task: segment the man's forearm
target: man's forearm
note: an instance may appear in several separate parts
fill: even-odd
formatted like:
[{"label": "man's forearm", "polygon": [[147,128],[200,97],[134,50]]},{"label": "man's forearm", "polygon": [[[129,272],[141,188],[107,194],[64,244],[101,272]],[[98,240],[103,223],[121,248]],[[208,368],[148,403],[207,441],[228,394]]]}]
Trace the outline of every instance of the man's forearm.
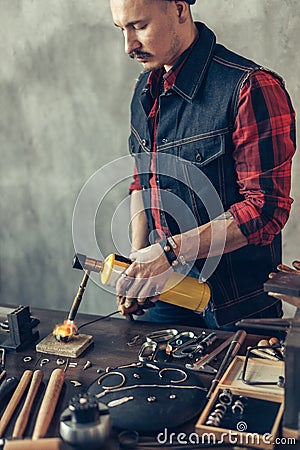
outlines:
[{"label": "man's forearm", "polygon": [[148,235],[149,233],[147,220],[142,197],[142,192],[138,190],[132,192],[131,197],[131,202],[130,206],[131,214],[131,243],[132,251],[136,251],[149,245]]},{"label": "man's forearm", "polygon": [[240,230],[231,214],[226,212],[212,221],[182,234],[173,236],[173,238],[180,252],[185,257],[186,261],[205,258],[208,256],[216,256],[225,253],[231,252],[247,245],[249,245],[247,239]]}]

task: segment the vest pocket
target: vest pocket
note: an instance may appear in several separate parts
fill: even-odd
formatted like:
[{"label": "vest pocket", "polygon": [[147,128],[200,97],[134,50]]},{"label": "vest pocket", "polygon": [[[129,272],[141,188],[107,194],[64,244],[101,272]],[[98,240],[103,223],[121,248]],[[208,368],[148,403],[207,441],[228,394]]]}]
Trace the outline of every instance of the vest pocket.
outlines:
[{"label": "vest pocket", "polygon": [[225,134],[217,135],[204,138],[194,137],[189,138],[182,142],[180,146],[178,146],[178,157],[179,157],[187,162],[195,165],[198,167],[202,167],[206,165],[211,162],[225,153]]}]

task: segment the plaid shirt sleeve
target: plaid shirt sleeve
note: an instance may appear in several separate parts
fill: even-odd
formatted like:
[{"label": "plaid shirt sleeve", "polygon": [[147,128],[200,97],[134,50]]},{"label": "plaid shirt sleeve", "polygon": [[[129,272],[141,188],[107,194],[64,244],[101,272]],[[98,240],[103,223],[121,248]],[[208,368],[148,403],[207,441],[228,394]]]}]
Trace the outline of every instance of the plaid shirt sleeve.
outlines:
[{"label": "plaid shirt sleeve", "polygon": [[295,114],[289,97],[279,80],[269,72],[259,70],[251,74],[241,90],[233,135],[234,150],[233,155],[235,161],[239,191],[244,200],[231,206],[229,210],[235,219],[241,231],[247,238],[249,244],[258,245],[266,245],[271,243],[275,235],[279,233],[287,221],[293,200],[290,196],[291,178],[291,160],[295,150]]}]

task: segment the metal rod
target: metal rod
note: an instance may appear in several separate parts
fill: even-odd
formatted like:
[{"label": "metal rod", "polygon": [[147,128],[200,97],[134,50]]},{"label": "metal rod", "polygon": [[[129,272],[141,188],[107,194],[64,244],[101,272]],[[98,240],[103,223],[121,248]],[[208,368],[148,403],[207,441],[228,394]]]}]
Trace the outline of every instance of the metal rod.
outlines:
[{"label": "metal rod", "polygon": [[215,378],[213,379],[209,390],[206,398],[209,399],[211,395],[214,391],[220,380],[223,375],[233,359],[235,357],[244,341],[247,335],[247,333],[243,330],[238,330],[233,337],[229,347],[225,356],[219,368]]},{"label": "metal rod", "polygon": [[68,319],[66,319],[70,322],[73,322],[77,313],[84,294],[87,283],[89,279],[90,272],[89,271],[85,271],[80,285],[77,293],[75,297],[69,313],[68,315]]},{"label": "metal rod", "polygon": [[194,370],[201,370],[201,368],[208,364],[220,353],[226,348],[229,346],[232,340],[232,337],[229,337],[227,340],[220,344],[217,348],[194,363],[192,364],[186,364],[186,368]]}]

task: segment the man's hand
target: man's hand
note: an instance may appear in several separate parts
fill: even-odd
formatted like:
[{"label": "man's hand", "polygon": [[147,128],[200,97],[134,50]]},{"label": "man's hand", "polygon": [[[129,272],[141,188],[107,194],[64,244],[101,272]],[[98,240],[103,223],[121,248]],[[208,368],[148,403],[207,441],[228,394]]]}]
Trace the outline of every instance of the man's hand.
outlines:
[{"label": "man's hand", "polygon": [[152,306],[153,302],[157,301],[166,283],[173,271],[159,243],[157,243],[132,253],[129,257],[133,262],[120,277],[117,283],[116,287],[119,310],[121,314],[128,318],[133,314],[142,315],[144,309]]}]

